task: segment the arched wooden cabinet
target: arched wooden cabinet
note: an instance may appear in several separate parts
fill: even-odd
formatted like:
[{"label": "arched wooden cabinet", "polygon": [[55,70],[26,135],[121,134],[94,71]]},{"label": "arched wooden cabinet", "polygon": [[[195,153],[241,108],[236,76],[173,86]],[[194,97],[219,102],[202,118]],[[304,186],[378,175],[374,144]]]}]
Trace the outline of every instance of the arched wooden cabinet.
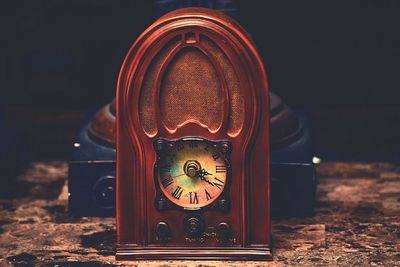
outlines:
[{"label": "arched wooden cabinet", "polygon": [[219,12],[200,8],[188,8],[172,12],[159,19],[140,36],[130,49],[121,68],[117,90],[117,259],[243,259],[266,260],[271,258],[270,247],[269,152],[269,105],[267,79],[263,64],[255,47],[249,36],[235,21]]}]

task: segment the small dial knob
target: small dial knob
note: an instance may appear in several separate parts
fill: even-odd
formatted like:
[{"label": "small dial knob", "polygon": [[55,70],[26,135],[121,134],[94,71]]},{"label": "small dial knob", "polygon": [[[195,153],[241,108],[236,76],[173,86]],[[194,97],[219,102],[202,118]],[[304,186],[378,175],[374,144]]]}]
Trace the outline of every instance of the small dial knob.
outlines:
[{"label": "small dial knob", "polygon": [[161,221],[157,223],[155,231],[156,231],[157,238],[160,240],[164,240],[168,238],[170,235],[170,231],[169,227],[167,223],[163,221]]},{"label": "small dial knob", "polygon": [[94,195],[94,196],[96,203],[103,208],[115,208],[115,199],[116,201],[115,194],[116,196],[115,185],[116,181],[115,180],[115,176],[111,175],[107,175],[102,177],[96,182],[93,189]]},{"label": "small dial knob", "polygon": [[156,207],[159,211],[163,211],[167,209],[168,207],[168,203],[166,199],[162,197],[159,197],[161,198],[156,199],[155,205]]},{"label": "small dial knob", "polygon": [[191,216],[186,217],[184,221],[184,229],[186,233],[190,236],[196,237],[201,235],[204,231],[205,227],[205,224],[203,218],[199,216],[195,215],[191,215]]},{"label": "small dial knob", "polygon": [[226,222],[223,222],[219,223],[216,230],[217,236],[217,238],[221,241],[225,242],[228,241],[231,236],[232,232],[230,225]]}]

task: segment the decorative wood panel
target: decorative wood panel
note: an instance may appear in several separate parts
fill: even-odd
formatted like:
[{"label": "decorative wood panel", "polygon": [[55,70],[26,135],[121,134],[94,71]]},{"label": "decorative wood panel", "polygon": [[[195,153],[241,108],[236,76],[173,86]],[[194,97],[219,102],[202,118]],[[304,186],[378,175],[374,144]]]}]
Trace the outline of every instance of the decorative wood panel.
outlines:
[{"label": "decorative wood panel", "polygon": [[166,128],[174,132],[179,126],[189,122],[193,122],[209,126],[209,131],[216,131],[222,123],[223,117],[223,106],[224,100],[220,81],[217,72],[209,58],[199,49],[194,46],[186,46],[177,52],[166,67],[166,69],[163,74],[162,81],[160,85],[160,98],[159,103],[160,105],[161,119]]}]

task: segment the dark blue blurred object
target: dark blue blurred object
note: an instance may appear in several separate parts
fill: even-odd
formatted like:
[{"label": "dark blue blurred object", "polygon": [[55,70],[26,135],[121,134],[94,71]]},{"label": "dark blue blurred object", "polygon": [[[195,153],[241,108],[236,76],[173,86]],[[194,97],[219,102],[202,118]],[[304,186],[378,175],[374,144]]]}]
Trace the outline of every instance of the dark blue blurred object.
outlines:
[{"label": "dark blue blurred object", "polygon": [[309,118],[304,112],[296,112],[302,127],[302,133],[300,138],[284,147],[276,148],[272,148],[270,152],[271,160],[271,168],[270,172],[271,184],[271,211],[273,216],[308,216],[313,214],[313,209],[316,186],[316,179],[314,166],[312,161],[314,156],[313,145],[311,141]]},{"label": "dark blue blurred object", "polygon": [[154,20],[169,12],[180,8],[191,7],[201,7],[213,9],[217,10],[226,14],[238,20],[238,10],[235,1],[229,0],[157,0],[153,2],[155,7]]},{"label": "dark blue blurred object", "polygon": [[15,193],[16,186],[16,178],[19,171],[23,166],[26,162],[26,145],[24,139],[21,135],[17,133],[7,125],[4,112],[0,106],[0,166],[1,173],[0,182],[0,195],[5,198],[11,194]]},{"label": "dark blue blurred object", "polygon": [[73,145],[72,159],[69,163],[69,177],[68,181],[69,193],[69,212],[76,215],[85,216],[115,216],[115,179],[116,175],[115,168],[115,159],[116,149],[102,145],[89,137],[89,132],[90,120],[87,120],[80,131],[76,141]]},{"label": "dark blue blurred object", "polygon": [[[278,96],[271,94],[271,124],[270,131],[271,153],[271,206],[272,214],[276,216],[306,216],[312,214],[316,183],[312,161],[313,155],[309,122],[305,113],[294,112],[284,104]],[[115,102],[110,103],[94,115],[90,116],[80,131],[74,146],[69,172],[69,209],[72,214],[86,216],[115,216]]]}]

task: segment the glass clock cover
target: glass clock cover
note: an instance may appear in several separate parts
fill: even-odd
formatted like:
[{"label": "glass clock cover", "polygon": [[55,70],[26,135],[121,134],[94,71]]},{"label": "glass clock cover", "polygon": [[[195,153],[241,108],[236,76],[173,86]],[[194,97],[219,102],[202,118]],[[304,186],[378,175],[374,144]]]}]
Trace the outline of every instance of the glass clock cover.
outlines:
[{"label": "glass clock cover", "polygon": [[221,194],[224,190],[227,183],[228,173],[227,160],[224,153],[219,149],[218,145],[210,143],[206,140],[198,139],[187,139],[174,142],[160,152],[158,160],[158,172],[157,179],[159,188],[166,198],[176,205],[185,209],[198,209],[206,206],[214,202]]}]

